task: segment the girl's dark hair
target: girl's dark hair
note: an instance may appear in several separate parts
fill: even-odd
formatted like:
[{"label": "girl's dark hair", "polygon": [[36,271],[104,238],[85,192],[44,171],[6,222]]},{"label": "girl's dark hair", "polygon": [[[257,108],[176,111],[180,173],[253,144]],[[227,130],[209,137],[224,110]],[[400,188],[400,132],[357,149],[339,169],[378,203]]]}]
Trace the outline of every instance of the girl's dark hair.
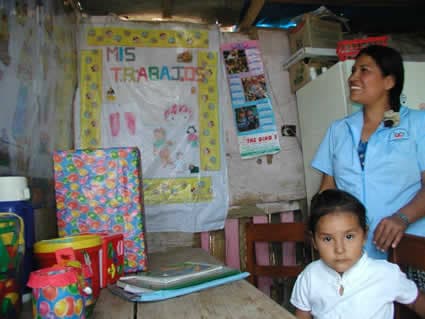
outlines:
[{"label": "girl's dark hair", "polygon": [[393,111],[398,112],[400,108],[400,96],[403,89],[404,81],[404,72],[403,61],[400,53],[393,48],[379,45],[371,45],[360,50],[360,51],[356,57],[356,59],[361,56],[364,55],[370,56],[375,62],[378,66],[384,76],[393,76],[395,84],[393,88],[389,90],[390,100],[390,106]]},{"label": "girl's dark hair", "polygon": [[357,216],[360,226],[367,233],[366,211],[364,205],[355,197],[349,193],[338,189],[329,189],[312,196],[309,221],[309,229],[314,236],[317,224],[322,217],[328,214],[339,212],[346,212],[351,213]]}]

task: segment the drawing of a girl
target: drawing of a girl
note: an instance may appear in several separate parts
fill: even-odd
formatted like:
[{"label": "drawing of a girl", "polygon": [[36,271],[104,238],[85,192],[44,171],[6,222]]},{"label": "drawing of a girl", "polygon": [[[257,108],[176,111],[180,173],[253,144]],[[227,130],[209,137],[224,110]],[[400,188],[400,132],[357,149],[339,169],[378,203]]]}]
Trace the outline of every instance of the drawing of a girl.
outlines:
[{"label": "drawing of a girl", "polygon": [[153,134],[154,132],[153,152],[155,156],[159,156],[163,167],[166,167],[168,165],[173,165],[173,162],[171,158],[171,153],[169,149],[169,147],[174,144],[173,143],[172,141],[167,141],[166,138],[166,132],[164,128],[160,127],[161,128],[155,128]]},{"label": "drawing of a girl", "polygon": [[198,145],[198,140],[199,140],[195,126],[192,125],[187,128],[186,133],[188,134],[187,139],[188,143],[193,147],[197,147]]}]

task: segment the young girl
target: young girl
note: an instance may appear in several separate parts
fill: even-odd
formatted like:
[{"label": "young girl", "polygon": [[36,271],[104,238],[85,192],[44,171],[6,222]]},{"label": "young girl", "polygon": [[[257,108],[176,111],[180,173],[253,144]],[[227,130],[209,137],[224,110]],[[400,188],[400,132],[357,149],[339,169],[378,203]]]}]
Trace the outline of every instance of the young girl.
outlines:
[{"label": "young girl", "polygon": [[405,304],[425,319],[425,296],[419,291],[414,282],[408,279],[398,266],[385,260],[371,259],[363,249],[367,236],[366,214],[364,206],[353,196],[346,192],[334,189],[329,189],[315,196],[312,201],[309,228],[313,237],[313,244],[320,254],[320,259],[311,263],[298,277],[291,296],[291,302],[296,308],[296,317],[300,318],[383,319],[392,319],[394,314],[394,301]]}]

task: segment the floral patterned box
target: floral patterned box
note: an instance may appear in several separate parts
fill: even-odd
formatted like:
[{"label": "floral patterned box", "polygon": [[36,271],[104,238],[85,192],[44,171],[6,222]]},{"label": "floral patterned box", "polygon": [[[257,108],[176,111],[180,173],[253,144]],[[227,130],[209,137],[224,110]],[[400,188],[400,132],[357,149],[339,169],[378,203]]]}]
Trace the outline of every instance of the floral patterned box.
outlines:
[{"label": "floral patterned box", "polygon": [[58,151],[54,152],[54,166],[57,218],[59,236],[66,236],[89,232],[124,233],[124,273],[147,270],[147,260],[144,231],[144,213],[140,153],[136,147],[122,148],[88,149]]}]

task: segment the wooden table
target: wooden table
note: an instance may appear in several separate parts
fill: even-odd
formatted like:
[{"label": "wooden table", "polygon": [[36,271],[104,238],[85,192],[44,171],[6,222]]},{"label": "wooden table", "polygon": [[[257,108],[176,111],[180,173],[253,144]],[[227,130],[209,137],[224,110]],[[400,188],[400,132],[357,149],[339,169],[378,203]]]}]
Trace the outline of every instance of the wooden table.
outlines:
[{"label": "wooden table", "polygon": [[[231,319],[235,318],[242,319],[296,319],[293,315],[245,280],[242,280],[183,296],[162,301],[142,303],[132,303],[112,294],[109,290],[103,289],[96,304],[93,317],[95,319],[167,319],[213,319],[220,318]],[[154,269],[160,265],[169,264],[174,262],[193,261],[216,263],[220,263],[201,248],[180,248],[164,253],[156,253],[149,255],[149,269]]]}]

